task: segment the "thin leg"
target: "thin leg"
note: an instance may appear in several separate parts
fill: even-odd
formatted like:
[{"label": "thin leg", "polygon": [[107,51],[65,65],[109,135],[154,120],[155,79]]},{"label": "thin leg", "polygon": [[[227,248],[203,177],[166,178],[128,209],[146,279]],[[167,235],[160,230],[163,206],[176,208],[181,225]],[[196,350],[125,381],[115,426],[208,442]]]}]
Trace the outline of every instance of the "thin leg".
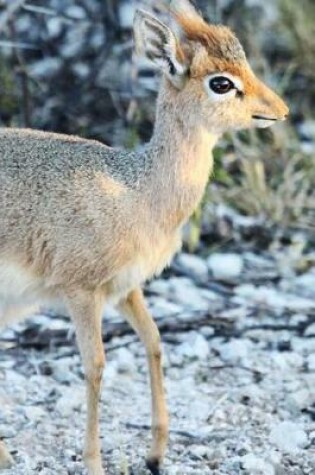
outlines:
[{"label": "thin leg", "polygon": [[151,472],[155,475],[159,474],[159,467],[163,459],[166,448],[168,437],[168,415],[163,385],[163,375],[161,361],[160,334],[155,323],[147,309],[141,288],[131,292],[126,299],[122,302],[120,306],[130,324],[139,336],[145,346],[146,350],[150,374],[152,405],[152,446],[147,458],[147,465]]},{"label": "thin leg", "polygon": [[98,410],[102,376],[105,360],[101,328],[101,315],[103,303],[101,297],[98,295],[86,292],[82,292],[68,298],[67,305],[74,323],[76,331],[77,340],[85,373],[87,393],[87,422],[84,449],[84,459],[89,475],[104,475],[101,460],[101,452],[99,436],[99,417]]},{"label": "thin leg", "polygon": [[1,440],[0,443],[0,469],[7,469],[11,467],[14,463],[13,459],[7,449],[5,445]]}]

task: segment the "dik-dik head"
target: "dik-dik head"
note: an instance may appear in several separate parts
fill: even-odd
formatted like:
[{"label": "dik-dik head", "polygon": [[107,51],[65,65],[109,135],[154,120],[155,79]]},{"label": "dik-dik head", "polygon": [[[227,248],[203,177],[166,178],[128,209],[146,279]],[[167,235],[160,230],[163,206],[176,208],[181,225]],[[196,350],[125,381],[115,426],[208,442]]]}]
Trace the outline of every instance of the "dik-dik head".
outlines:
[{"label": "dik-dik head", "polygon": [[167,78],[169,94],[172,98],[172,105],[182,118],[192,126],[201,126],[214,133],[221,133],[230,129],[239,129],[251,127],[265,127],[286,119],[289,111],[283,100],[256,77],[246,59],[245,53],[239,41],[229,28],[219,25],[212,25],[205,22],[188,0],[172,0],[170,9],[174,22],[173,27],[169,27],[153,16],[141,10],[135,14],[135,33],[136,47],[148,57],[164,74]]}]

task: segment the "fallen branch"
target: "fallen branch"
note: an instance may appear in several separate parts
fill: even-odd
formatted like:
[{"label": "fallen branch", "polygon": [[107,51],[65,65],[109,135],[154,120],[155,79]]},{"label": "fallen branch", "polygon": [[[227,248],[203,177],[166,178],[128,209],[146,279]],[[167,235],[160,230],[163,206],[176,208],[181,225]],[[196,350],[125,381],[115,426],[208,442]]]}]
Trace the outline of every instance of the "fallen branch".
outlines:
[{"label": "fallen branch", "polygon": [[[231,321],[202,312],[194,312],[190,318],[180,318],[173,315],[157,319],[156,322],[161,334],[171,334],[184,332],[193,330],[197,330],[204,326],[210,326],[216,328],[218,333],[224,333],[224,335],[232,335],[234,325]],[[17,345],[23,348],[33,348],[38,350],[42,350],[51,347],[56,347],[73,345],[75,338],[74,329],[51,329],[47,328],[43,329],[38,325],[32,325],[17,335]],[[108,343],[115,337],[123,337],[134,334],[133,330],[127,322],[106,322],[104,326],[103,339],[104,343]],[[62,319],[66,318],[61,316]]]}]

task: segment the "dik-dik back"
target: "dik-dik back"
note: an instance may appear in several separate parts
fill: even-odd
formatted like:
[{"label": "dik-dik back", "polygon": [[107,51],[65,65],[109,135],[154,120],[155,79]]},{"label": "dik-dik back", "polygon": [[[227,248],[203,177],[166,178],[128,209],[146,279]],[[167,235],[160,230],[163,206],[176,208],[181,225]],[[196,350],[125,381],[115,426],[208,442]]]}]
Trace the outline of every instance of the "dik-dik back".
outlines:
[{"label": "dik-dik back", "polygon": [[[97,142],[79,138],[27,130],[0,130],[0,304],[3,308],[0,325],[13,320],[23,304],[43,303],[53,306],[62,302],[74,322],[87,382],[87,425],[84,456],[89,475],[103,475],[98,429],[98,401],[105,358],[102,344],[101,317],[104,303],[110,301],[117,304],[144,344],[148,360],[152,393],[152,444],[147,460],[148,467],[156,475],[165,452],[168,432],[168,418],[164,395],[159,332],[145,305],[140,284],[163,269],[179,246],[181,228],[200,201],[212,167],[212,150],[220,135],[227,130],[251,127],[265,127],[286,118],[289,110],[282,100],[256,77],[248,64],[243,48],[233,33],[226,27],[207,24],[187,0],[171,1],[170,13],[177,24],[177,33],[149,13],[138,11],[135,18],[135,37],[138,51],[146,55],[163,72],[157,105],[156,121],[152,138],[141,152],[128,152],[109,148]],[[0,468],[10,465],[14,460],[0,441]]]}]

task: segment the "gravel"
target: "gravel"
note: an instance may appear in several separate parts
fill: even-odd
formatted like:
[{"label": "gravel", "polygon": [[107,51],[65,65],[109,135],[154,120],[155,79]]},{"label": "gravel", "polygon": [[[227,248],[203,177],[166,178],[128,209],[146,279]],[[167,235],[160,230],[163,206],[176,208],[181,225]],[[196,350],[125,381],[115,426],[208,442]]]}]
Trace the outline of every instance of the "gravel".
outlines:
[{"label": "gravel", "polygon": [[[164,351],[163,362],[171,426],[170,442],[165,462],[165,475],[211,474],[220,475],[288,475],[313,474],[315,469],[315,360],[314,303],[310,293],[315,266],[310,266],[303,272],[296,272],[293,263],[287,278],[279,273],[279,259],[268,251],[258,253],[245,251],[239,252],[238,281],[223,282],[220,268],[224,254],[214,260],[182,254],[178,256],[168,273],[146,286],[148,304],[161,328]],[[85,474],[81,454],[84,434],[85,406],[85,391],[80,360],[76,346],[71,342],[72,326],[67,318],[38,315],[3,332],[0,341],[0,433],[15,460],[14,470],[2,473],[20,475],[40,473],[48,475]],[[103,456],[109,475],[129,474],[145,475],[144,457],[149,444],[150,396],[144,348],[130,331],[117,338],[114,333],[106,344],[107,358],[101,402],[101,428]],[[121,319],[117,312],[108,307],[104,319],[104,336],[113,324],[120,325]],[[238,254],[227,252],[227,260],[233,259]],[[257,285],[250,281],[254,272]],[[44,343],[48,331],[51,339]],[[213,269],[208,274],[209,260]],[[174,324],[168,330],[167,322]]]}]

